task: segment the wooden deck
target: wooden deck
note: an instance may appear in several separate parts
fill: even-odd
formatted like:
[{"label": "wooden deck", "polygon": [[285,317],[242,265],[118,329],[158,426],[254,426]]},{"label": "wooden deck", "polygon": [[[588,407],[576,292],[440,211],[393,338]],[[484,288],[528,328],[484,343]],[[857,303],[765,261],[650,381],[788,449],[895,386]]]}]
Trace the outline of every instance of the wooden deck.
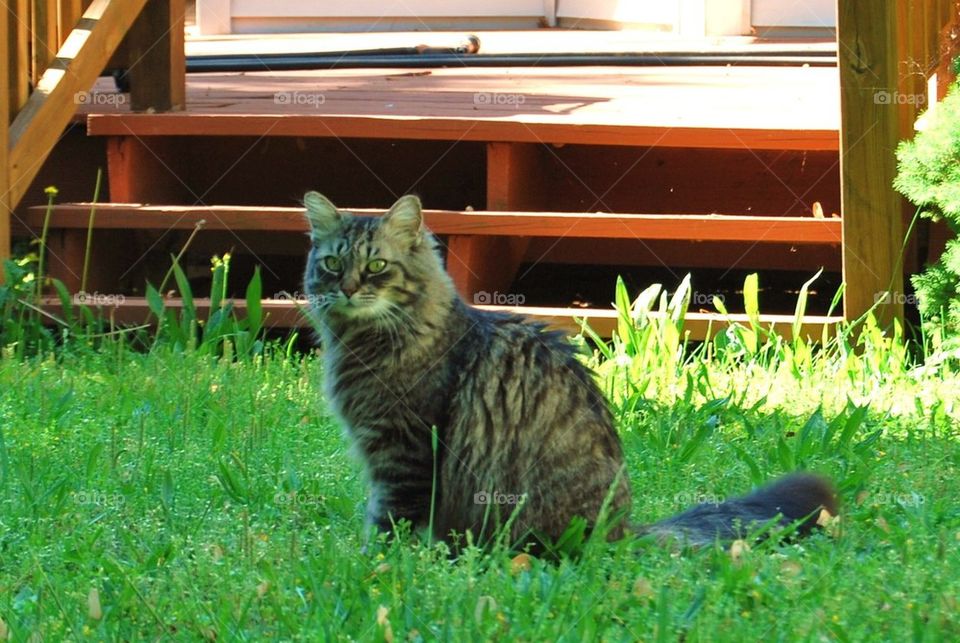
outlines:
[{"label": "wooden deck", "polygon": [[[209,193],[232,171],[251,176],[246,153],[263,138],[327,139],[337,149],[344,140],[368,139],[375,146],[357,154],[356,143],[344,143],[369,189],[358,184],[336,202],[353,211],[357,201],[372,207],[371,191],[410,191],[410,184],[392,169],[378,167],[395,140],[421,145],[449,142],[455,145],[403,156],[426,158],[425,176],[440,162],[460,168],[448,182],[423,186],[434,200],[469,185],[457,210],[427,210],[427,226],[447,238],[448,268],[460,292],[471,302],[478,291],[508,291],[522,264],[567,260],[565,252],[588,251],[589,257],[569,260],[593,265],[606,259],[626,264],[732,266],[756,255],[803,257],[808,265],[838,265],[841,221],[828,215],[837,209],[836,158],[839,122],[837,69],[826,67],[685,67],[630,67],[380,69],[188,74],[184,112],[134,113],[110,80],[102,79],[81,111],[90,135],[107,137],[111,199],[123,202],[99,208],[96,225],[115,243],[133,243],[135,230],[156,235],[190,230],[202,219],[212,241],[216,232],[232,234],[253,252],[297,252],[303,240],[282,235],[305,231],[300,210],[275,206],[299,192],[284,183],[279,194],[230,192],[228,203],[260,204],[253,207],[211,205],[190,197]],[[58,206],[51,221],[65,257],[80,257],[87,216],[85,205]],[[247,137],[208,178],[206,168],[191,169],[189,145],[182,137],[201,138],[218,149],[231,149],[227,141]],[[530,311],[568,328],[576,310],[561,308]],[[455,160],[449,150],[462,141],[480,145],[476,171],[470,168],[470,153]],[[308,188],[340,189],[330,182],[357,181],[328,169]],[[100,271],[99,283],[109,288],[109,275],[126,270],[116,262]],[[701,256],[682,258],[666,246],[674,243],[685,254],[702,241]],[[810,206],[817,199],[827,204],[828,218],[813,218]],[[675,158],[653,153],[644,161],[648,148],[674,148]],[[299,152],[301,160],[337,158]],[[267,149],[252,155],[273,166]],[[706,321],[694,334],[700,339],[710,332]],[[28,220],[35,229],[41,212],[33,211]],[[611,323],[603,311],[590,311],[595,318]],[[638,189],[638,182],[660,182],[669,183]],[[723,215],[724,203],[738,203],[735,210]],[[636,158],[620,158],[633,147]],[[752,194],[749,205],[738,195]]]},{"label": "wooden deck", "polygon": [[101,79],[83,109],[90,135],[135,136],[211,135],[286,136],[524,142],[537,143],[792,150],[838,150],[839,106],[837,69],[820,67],[679,67],[659,68],[585,67],[545,69],[517,68],[487,69],[365,70],[192,74],[187,79],[187,110],[181,113],[130,113],[128,102],[114,92],[112,80]]},{"label": "wooden deck", "polygon": [[[750,217],[731,215],[691,215],[518,212],[424,210],[424,220],[428,228],[438,235],[460,235],[522,237],[706,241],[751,241],[759,243],[778,243],[839,245],[841,241],[841,220],[834,218],[793,217]],[[96,226],[101,229],[138,230],[191,230],[199,225],[206,230],[220,230],[305,233],[309,230],[301,208],[220,206],[152,206],[112,203],[96,205]],[[78,203],[56,206],[47,221],[51,230],[79,230],[86,234],[91,204]],[[35,206],[21,223],[38,233],[45,221],[46,206]],[[383,210],[352,209],[353,213],[370,216],[382,216]]]},{"label": "wooden deck", "polygon": [[[618,312],[610,309],[542,307],[475,306],[483,310],[522,314],[546,324],[551,328],[572,334],[581,333],[583,321],[601,337],[610,337],[618,325]],[[308,307],[307,300],[277,299],[264,299],[261,304],[264,317],[264,328],[272,329],[310,328],[311,324],[304,314]],[[684,330],[689,340],[700,341],[714,336],[733,324],[750,326],[751,322],[746,314],[721,315],[714,313],[689,312],[685,315]],[[130,326],[151,323],[153,316],[145,297],[126,297],[110,305],[88,305],[106,319],[117,325]],[[806,315],[798,328],[799,337],[816,342],[835,335],[837,325],[843,318],[839,316]],[[765,315],[760,316],[760,327],[773,331],[789,341],[793,336],[795,319],[793,315]],[[62,314],[62,301],[53,297],[44,298],[42,307],[48,314],[58,318]],[[210,298],[194,298],[193,303],[198,318],[207,319],[210,313]],[[166,308],[177,311],[182,310],[183,302],[178,298],[170,298],[165,301]],[[246,303],[241,300],[231,300],[238,315],[245,316]],[[664,318],[660,312],[651,312],[648,316],[652,319]]]}]

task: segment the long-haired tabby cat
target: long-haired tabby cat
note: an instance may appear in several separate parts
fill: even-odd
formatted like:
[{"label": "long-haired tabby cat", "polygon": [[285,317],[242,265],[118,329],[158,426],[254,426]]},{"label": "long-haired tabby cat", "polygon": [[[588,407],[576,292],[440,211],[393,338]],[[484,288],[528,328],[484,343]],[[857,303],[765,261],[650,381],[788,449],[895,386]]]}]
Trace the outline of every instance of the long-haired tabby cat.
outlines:
[{"label": "long-haired tabby cat", "polygon": [[[475,542],[486,540],[505,524],[514,542],[559,537],[577,516],[593,526],[601,512],[611,517],[605,527],[610,538],[622,537],[631,500],[621,443],[605,398],[564,337],[522,317],[482,311],[467,305],[458,295],[441,262],[437,239],[424,228],[420,202],[415,196],[402,196],[383,217],[356,216],[339,210],[319,193],[309,192],[304,198],[312,243],[304,281],[319,323],[324,352],[326,393],[365,467],[370,489],[367,512],[368,524],[386,532],[403,519],[417,528],[431,524],[436,538],[471,532]],[[778,519],[785,525],[799,520],[801,534],[815,527],[820,507],[836,513],[834,494],[829,483],[811,474],[794,474],[746,496],[718,504],[701,505],[638,531],[675,536],[694,544],[739,536],[752,525]]]}]

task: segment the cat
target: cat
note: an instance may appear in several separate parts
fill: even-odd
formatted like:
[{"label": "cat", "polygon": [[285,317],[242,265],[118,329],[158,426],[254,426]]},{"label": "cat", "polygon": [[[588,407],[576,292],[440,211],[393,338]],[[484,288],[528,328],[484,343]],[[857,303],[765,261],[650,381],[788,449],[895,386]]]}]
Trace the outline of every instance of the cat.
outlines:
[{"label": "cat", "polygon": [[323,346],[325,393],[363,465],[370,488],[365,520],[371,530],[390,532],[401,519],[416,528],[430,527],[438,540],[469,532],[473,542],[488,542],[493,535],[507,533],[513,543],[556,541],[576,518],[595,528],[602,521],[608,539],[619,539],[629,532],[679,538],[693,545],[742,536],[751,525],[776,520],[785,525],[798,521],[801,534],[815,528],[820,508],[836,514],[836,497],[827,479],[799,472],[746,496],[717,504],[704,504],[652,525],[631,528],[625,519],[632,502],[621,442],[605,397],[565,336],[519,315],[479,310],[462,301],[443,266],[438,241],[424,226],[419,198],[403,195],[382,217],[357,216],[339,210],[318,192],[308,192],[304,199],[311,241],[304,281]]}]

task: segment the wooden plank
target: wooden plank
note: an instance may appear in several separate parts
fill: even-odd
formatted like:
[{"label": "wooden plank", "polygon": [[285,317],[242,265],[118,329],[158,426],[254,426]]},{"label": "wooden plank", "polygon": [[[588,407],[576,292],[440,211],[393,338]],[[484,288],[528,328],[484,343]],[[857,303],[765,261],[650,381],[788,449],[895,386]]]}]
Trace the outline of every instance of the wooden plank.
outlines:
[{"label": "wooden plank", "polygon": [[541,170],[543,163],[543,147],[537,144],[519,144],[500,142],[487,143],[487,209],[491,211],[535,211],[542,207],[544,186]]},{"label": "wooden plank", "polygon": [[77,108],[77,93],[88,91],[146,0],[94,0],[85,13],[78,26],[69,36],[44,74],[27,103],[17,116],[10,128],[10,174],[11,204],[17,204]]},{"label": "wooden plank", "polygon": [[548,185],[546,205],[537,210],[558,211],[653,212],[664,214],[711,214],[766,215],[810,217],[813,201],[820,202],[827,217],[840,211],[839,165],[837,152],[687,149],[570,145],[559,148],[548,147],[542,171]]},{"label": "wooden plank", "polygon": [[8,104],[8,119],[2,123],[6,126],[28,100],[31,80],[31,60],[29,52],[30,40],[30,25],[32,12],[29,0],[11,0],[7,1],[8,10],[7,25],[5,35],[7,44],[2,51],[8,52],[8,75],[3,86],[9,88],[9,94],[3,98]]},{"label": "wooden plank", "polygon": [[[453,235],[447,241],[447,269],[462,296],[476,303],[477,293],[508,292],[529,244],[529,236]],[[543,207],[543,186],[540,157],[541,145],[496,142],[487,144],[487,186],[486,202],[488,210],[532,210]]]},{"label": "wooden plank", "polygon": [[656,127],[594,124],[534,123],[503,120],[473,120],[462,118],[335,116],[292,115],[210,114],[91,114],[87,119],[90,135],[187,136],[297,136],[503,142],[683,147],[705,147],[719,149],[838,150],[836,130],[789,130]]},{"label": "wooden plank", "polygon": [[[67,229],[51,230],[48,235],[47,251],[48,267],[48,275],[63,282],[69,292],[78,294],[81,290],[81,276],[86,247],[86,230],[77,228]],[[91,261],[94,274],[97,274],[103,264],[109,260],[108,253],[102,253],[106,256],[95,256],[95,260]],[[90,291],[100,287],[103,282],[88,284]]]},{"label": "wooden plank", "polygon": [[32,0],[33,5],[31,33],[33,37],[32,52],[33,56],[32,71],[32,83],[37,84],[59,48],[58,35],[58,9],[56,0]]},{"label": "wooden plank", "polygon": [[165,112],[184,109],[186,88],[184,34],[185,0],[149,0],[128,33],[128,65],[127,70],[131,91],[131,108],[135,111]]},{"label": "wooden plank", "polygon": [[[92,134],[151,134],[296,135],[518,142],[585,143],[620,145],[782,149],[838,150],[838,88],[836,68],[771,68],[672,67],[668,68],[584,67],[539,69],[513,68],[434,69],[413,73],[406,69],[342,69],[292,72],[195,74],[188,79],[188,111],[186,120],[127,113],[128,107],[106,99],[88,107]],[[114,112],[121,121],[100,123],[100,116]]]},{"label": "wooden plank", "polygon": [[[652,127],[662,135],[670,129],[743,132],[792,133],[791,138],[810,139],[809,132],[836,132],[839,128],[839,92],[837,68],[821,67],[686,67],[442,68],[412,72],[408,69],[342,69],[307,71],[194,74],[188,80],[190,114],[277,117],[305,117],[347,116],[415,120],[423,118],[538,125],[543,124],[583,127]],[[123,112],[128,108],[100,100],[86,111],[93,113]],[[725,141],[735,140],[734,134],[727,132]]]},{"label": "wooden plank", "polygon": [[[424,210],[426,225],[437,234],[448,235],[606,239],[651,239],[835,245],[841,243],[841,219],[718,215],[682,215],[514,212]],[[245,206],[155,206],[112,203],[97,206],[97,227],[128,229],[193,229],[198,221],[205,220],[207,230],[247,230],[305,232],[307,228],[300,208]],[[86,228],[89,205],[78,203],[55,206],[50,225],[55,228]],[[24,220],[31,226],[42,225],[45,207],[31,207]],[[352,209],[357,214],[374,216],[382,214],[384,210]]]},{"label": "wooden plank", "polygon": [[65,41],[69,34],[76,25],[82,15],[84,8],[81,0],[61,0],[60,5],[60,15],[59,24],[58,43],[61,44]]},{"label": "wooden plank", "polygon": [[[173,144],[170,139],[162,138],[112,137],[107,140],[107,171],[111,201],[123,203],[156,203],[181,202],[191,196],[176,175],[180,167],[169,152]],[[131,222],[130,227],[137,227],[136,222]]]},{"label": "wooden plank", "polygon": [[[899,140],[898,107],[892,100],[878,100],[881,91],[892,97],[898,89],[898,52],[892,44],[897,42],[897,0],[838,0],[838,31],[841,90],[841,198],[843,235],[844,311],[847,319],[856,319],[872,307],[888,290],[899,295],[903,293],[903,276],[898,261],[903,240],[902,202],[892,186],[896,170],[895,149]],[[895,296],[878,305],[875,314],[883,327],[903,317],[902,297]]]},{"label": "wooden plank", "polygon": [[[5,281],[4,261],[10,257],[11,249],[10,235],[11,231],[11,217],[13,206],[10,201],[9,186],[8,153],[8,127],[11,106],[8,95],[1,95],[0,100],[0,284]],[[9,22],[12,17],[10,11],[0,11],[0,53],[7,52],[9,47]],[[0,56],[0,92],[6,93],[11,73],[11,59],[7,56]]]},{"label": "wooden plank", "polygon": [[[617,314],[615,310],[570,308],[484,306],[476,306],[482,310],[521,314],[546,323],[553,328],[573,334],[579,333],[580,325],[577,320],[586,319],[592,328],[602,336],[609,337],[617,323]],[[105,318],[113,319],[117,324],[140,324],[150,321],[151,315],[146,301],[143,297],[107,296],[102,305],[87,304],[94,309],[98,309]],[[301,313],[308,302],[276,299],[267,299],[262,301],[262,309],[265,316],[265,327],[280,329],[310,326]],[[686,316],[684,329],[693,341],[717,334],[732,323],[749,326],[749,318],[743,314],[722,315],[690,311]],[[801,325],[801,336],[818,342],[822,337],[825,327],[829,337],[841,317],[807,316]],[[771,328],[788,340],[792,337],[793,315],[760,315],[760,324],[765,328]],[[199,318],[205,318],[209,315],[210,299],[197,297],[194,302]],[[60,316],[62,308],[58,299],[46,298],[43,302],[43,308],[53,315]],[[169,309],[178,310],[182,307],[182,300],[171,298],[165,302]],[[245,302],[236,299],[233,303],[234,308],[241,317],[245,314]],[[660,313],[652,313],[650,317],[659,318]]]},{"label": "wooden plank", "polygon": [[675,272],[675,282],[682,277],[681,269],[708,268],[760,270],[764,271],[783,270],[812,273],[821,268],[838,274],[841,270],[840,243],[828,245],[711,241],[689,241],[681,239],[604,239],[599,247],[595,240],[570,238],[532,238],[524,262],[532,264],[568,264],[584,266],[651,266],[657,268],[667,267]]}]

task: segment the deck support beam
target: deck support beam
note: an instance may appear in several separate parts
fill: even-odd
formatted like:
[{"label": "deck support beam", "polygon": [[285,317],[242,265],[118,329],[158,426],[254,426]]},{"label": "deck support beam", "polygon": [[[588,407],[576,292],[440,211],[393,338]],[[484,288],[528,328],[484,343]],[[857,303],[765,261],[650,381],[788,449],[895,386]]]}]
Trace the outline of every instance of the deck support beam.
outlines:
[{"label": "deck support beam", "polygon": [[174,142],[170,138],[160,137],[118,136],[107,139],[107,157],[108,177],[111,201],[118,203],[179,203],[190,196],[188,191],[174,173],[180,168],[171,158],[169,151]]},{"label": "deck support beam", "polygon": [[844,313],[848,320],[857,319],[872,307],[888,291],[894,295],[878,305],[875,312],[878,321],[883,328],[903,317],[903,278],[900,257],[904,229],[902,216],[903,202],[892,186],[896,171],[895,149],[900,139],[898,104],[897,0],[839,0],[837,25],[841,100],[840,153],[843,239]]},{"label": "deck support beam", "polygon": [[13,99],[12,94],[8,91],[11,71],[10,66],[10,58],[6,55],[9,50],[9,11],[0,11],[0,60],[0,283],[5,282],[5,271],[2,263],[10,256],[11,249],[10,232],[11,217],[13,206],[9,189],[8,138],[8,125],[10,121],[10,103]]},{"label": "deck support beam", "polygon": [[914,240],[903,237],[915,209],[894,191],[892,183],[897,171],[895,152],[899,141],[913,137],[916,117],[940,98],[953,76],[948,66],[950,26],[957,21],[955,0],[839,0],[837,26],[841,100],[840,154],[843,231],[844,312],[847,320],[856,320],[877,303],[874,312],[882,328],[904,315],[904,268],[911,272],[920,268]]},{"label": "deck support beam", "polygon": [[[448,241],[447,268],[459,291],[467,301],[477,304],[496,303],[485,298],[495,293],[507,293],[514,280],[529,243],[529,237],[502,237],[471,235],[452,235]],[[537,144],[490,142],[487,146],[487,211],[533,210],[542,207],[542,192],[539,174],[541,146]]]},{"label": "deck support beam", "polygon": [[147,111],[156,112],[179,111],[184,109],[186,92],[184,27],[185,15],[185,0],[149,0],[132,26],[126,40],[127,66],[127,76],[130,82],[132,111],[140,112]]}]

